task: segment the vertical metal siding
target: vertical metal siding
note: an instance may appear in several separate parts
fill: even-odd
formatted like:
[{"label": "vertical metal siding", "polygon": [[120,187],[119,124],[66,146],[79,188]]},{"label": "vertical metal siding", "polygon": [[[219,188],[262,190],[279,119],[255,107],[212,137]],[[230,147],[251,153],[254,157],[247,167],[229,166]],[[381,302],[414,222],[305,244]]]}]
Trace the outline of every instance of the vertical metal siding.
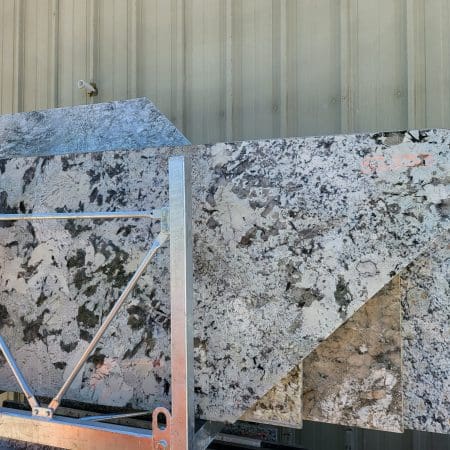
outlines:
[{"label": "vertical metal siding", "polygon": [[16,76],[17,71],[16,66],[17,62],[15,58],[17,54],[15,53],[17,35],[16,30],[17,5],[13,1],[0,3],[0,91],[0,103],[3,111],[11,112],[16,110],[15,100],[16,86],[17,83]]},{"label": "vertical metal siding", "polygon": [[426,67],[426,101],[427,119],[437,126],[444,127],[449,126],[450,118],[450,36],[450,2],[446,0],[432,0],[433,7],[431,9],[427,3],[425,10],[425,37],[426,59],[425,63]]},{"label": "vertical metal siding", "polygon": [[346,101],[346,97],[341,90],[341,46],[340,42],[341,28],[340,20],[341,9],[346,7],[333,0],[326,0],[318,2],[314,0],[288,0],[287,11],[287,29],[285,33],[287,38],[286,85],[287,107],[287,135],[292,136],[301,135],[334,134],[343,131],[341,123],[341,105]]},{"label": "vertical metal siding", "polygon": [[225,89],[226,83],[225,50],[226,46],[225,39],[226,18],[224,16],[227,4],[222,0],[209,0],[205,6],[205,0],[185,0],[185,43],[184,54],[185,70],[184,115],[183,128],[193,142],[213,142],[217,136],[225,136]]},{"label": "vertical metal siding", "polygon": [[[260,0],[1,0],[0,8],[0,112],[5,113],[144,96],[151,98],[170,119],[195,143],[240,139],[322,134],[357,131],[400,129],[408,127],[450,127],[450,0]],[[87,98],[75,87],[78,79],[94,80],[99,86],[99,96],[93,99]]]}]

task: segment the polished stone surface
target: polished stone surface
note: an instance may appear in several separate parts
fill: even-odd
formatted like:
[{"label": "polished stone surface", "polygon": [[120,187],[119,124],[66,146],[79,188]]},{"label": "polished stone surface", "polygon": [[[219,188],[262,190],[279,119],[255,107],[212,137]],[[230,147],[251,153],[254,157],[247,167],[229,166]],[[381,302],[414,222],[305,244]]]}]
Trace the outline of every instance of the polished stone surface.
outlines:
[{"label": "polished stone surface", "polygon": [[276,385],[246,412],[239,420],[245,421],[301,429],[303,424],[302,397],[303,387],[303,375],[302,364],[300,364],[290,372],[281,382]]},{"label": "polished stone surface", "polygon": [[[448,195],[449,151],[450,137],[446,131],[438,131],[262,141],[184,148],[193,158],[194,245],[196,317],[195,321],[197,414],[211,419],[232,421],[238,418],[367,301],[426,248],[430,241],[447,226],[443,212]],[[1,330],[33,385],[43,394],[53,394],[122,289],[158,227],[145,221],[71,222],[20,224],[0,228],[2,304]],[[2,160],[1,164],[0,205],[2,212],[29,211],[142,209],[160,205],[167,200],[167,155],[182,151],[159,149]],[[169,402],[170,388],[168,337],[169,330],[167,250],[158,255],[153,265],[76,382],[69,398],[108,404],[148,407]],[[6,368],[0,369],[1,388],[10,389],[12,381]]]},{"label": "polished stone surface", "polygon": [[416,260],[402,275],[403,295],[403,355],[405,402],[405,428],[436,433],[450,433],[450,234],[443,234],[424,255]]},{"label": "polished stone surface", "polygon": [[[274,400],[274,411],[289,424],[289,420],[298,416],[298,410],[303,407],[304,419],[397,432],[407,429],[436,433],[450,433],[450,369],[447,364],[450,359],[450,327],[448,321],[450,314],[450,243],[448,234],[443,234],[424,254],[420,256],[382,291],[361,308],[358,312],[303,361],[304,391],[303,403],[298,400],[298,392],[287,389],[297,382],[299,374],[291,374],[271,390],[288,394],[283,408]],[[401,299],[402,309],[402,333],[400,336],[400,320],[398,308]],[[367,389],[374,380],[379,385],[379,389]],[[400,382],[400,368],[402,368],[403,388]],[[399,338],[403,340],[403,352],[400,347]],[[404,396],[404,411],[400,404]]]},{"label": "polished stone surface", "polygon": [[[245,421],[270,418],[279,425],[301,427],[302,419],[335,424],[393,432],[403,432],[403,390],[402,385],[400,280],[397,276],[337,330],[325,340],[295,369],[258,402],[252,410],[244,416]],[[303,377],[303,397],[301,388],[302,381]]]},{"label": "polished stone surface", "polygon": [[73,153],[119,149],[138,149],[165,146],[187,145],[190,143],[163,114],[146,98],[111,102],[6,115],[0,116],[0,157],[48,155],[66,153]]},{"label": "polished stone surface", "polygon": [[400,280],[397,276],[332,335],[318,346],[316,350],[303,361],[304,372],[303,419],[336,424],[345,426],[366,428],[392,432],[403,432],[403,390],[402,386],[401,331]]}]

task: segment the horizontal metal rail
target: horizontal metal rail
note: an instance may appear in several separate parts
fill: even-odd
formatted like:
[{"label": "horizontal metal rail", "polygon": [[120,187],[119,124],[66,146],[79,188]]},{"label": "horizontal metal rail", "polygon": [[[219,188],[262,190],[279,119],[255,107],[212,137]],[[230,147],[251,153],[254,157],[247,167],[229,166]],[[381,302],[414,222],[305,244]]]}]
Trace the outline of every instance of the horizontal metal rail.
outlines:
[{"label": "horizontal metal rail", "polygon": [[136,218],[161,219],[161,210],[155,210],[153,211],[131,211],[109,212],[80,212],[44,213],[16,214],[0,214],[0,221],[23,221],[46,220],[60,220],[83,219],[117,219]]},{"label": "horizontal metal rail", "polygon": [[51,420],[33,416],[28,412],[0,408],[0,425],[2,437],[9,439],[32,442],[38,444],[61,448],[66,448],[84,450],[111,450],[140,449],[157,450],[157,440],[151,430],[133,428],[112,424],[93,422],[81,422],[81,420],[55,416]]},{"label": "horizontal metal rail", "polygon": [[124,413],[104,415],[90,416],[86,416],[79,419],[81,421],[104,421],[120,419],[137,417],[149,414],[151,414],[151,411],[141,411],[143,412]]}]

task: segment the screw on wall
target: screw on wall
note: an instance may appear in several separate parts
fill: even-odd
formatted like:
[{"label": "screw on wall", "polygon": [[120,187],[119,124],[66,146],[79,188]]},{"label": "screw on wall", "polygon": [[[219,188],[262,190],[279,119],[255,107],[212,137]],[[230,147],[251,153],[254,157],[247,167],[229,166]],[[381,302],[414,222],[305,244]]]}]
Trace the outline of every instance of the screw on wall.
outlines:
[{"label": "screw on wall", "polygon": [[83,89],[85,90],[87,95],[91,97],[99,95],[98,94],[98,90],[95,82],[87,82],[83,80],[79,80],[77,84],[78,89]]}]

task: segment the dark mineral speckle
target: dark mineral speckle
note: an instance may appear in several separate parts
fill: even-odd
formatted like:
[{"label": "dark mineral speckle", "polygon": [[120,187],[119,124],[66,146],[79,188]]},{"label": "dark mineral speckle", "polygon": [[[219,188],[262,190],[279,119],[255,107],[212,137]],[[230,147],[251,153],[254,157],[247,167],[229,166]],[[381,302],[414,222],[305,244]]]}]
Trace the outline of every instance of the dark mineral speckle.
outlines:
[{"label": "dark mineral speckle", "polygon": [[99,321],[99,316],[97,315],[86,307],[86,303],[78,308],[77,322],[80,324],[88,327],[91,328],[95,327],[98,323]]},{"label": "dark mineral speckle", "polygon": [[23,178],[23,183],[22,192],[25,192],[26,187],[31,183],[35,176],[36,169],[34,166],[30,166],[24,173]]},{"label": "dark mineral speckle", "polygon": [[9,314],[7,309],[4,305],[0,304],[0,329],[4,327],[6,325],[11,325],[11,322]]},{"label": "dark mineral speckle", "polygon": [[65,362],[55,362],[57,363],[53,363],[53,365],[56,369],[63,370],[64,370],[67,365],[67,363]]},{"label": "dark mineral speckle", "polygon": [[334,294],[335,299],[336,303],[340,306],[339,311],[341,317],[345,318],[348,305],[352,302],[353,298],[351,293],[348,288],[348,284],[342,276],[339,276],[337,285]]},{"label": "dark mineral speckle", "polygon": [[106,355],[102,354],[100,349],[96,349],[93,355],[92,355],[88,358],[87,362],[94,364],[95,367],[101,367],[104,363],[104,361],[106,357]]},{"label": "dark mineral speckle", "polygon": [[24,317],[21,317],[21,320],[23,328],[23,341],[27,344],[31,343],[37,340],[42,340],[43,336],[41,332],[41,326],[43,325],[44,319],[45,314],[49,313],[49,309],[45,309],[36,319],[31,321],[27,321]]},{"label": "dark mineral speckle", "polygon": [[77,249],[76,254],[67,259],[67,268],[75,268],[73,267],[79,268],[83,267],[85,263],[86,252],[82,249]]},{"label": "dark mineral speckle", "polygon": [[128,308],[127,311],[129,313],[128,324],[132,330],[137,330],[141,328],[144,327],[145,323],[145,312],[143,308],[141,306],[137,305],[133,305]]},{"label": "dark mineral speckle", "polygon": [[60,341],[60,347],[64,352],[69,353],[73,351],[78,346],[78,342],[72,342],[67,344],[62,341]]}]

